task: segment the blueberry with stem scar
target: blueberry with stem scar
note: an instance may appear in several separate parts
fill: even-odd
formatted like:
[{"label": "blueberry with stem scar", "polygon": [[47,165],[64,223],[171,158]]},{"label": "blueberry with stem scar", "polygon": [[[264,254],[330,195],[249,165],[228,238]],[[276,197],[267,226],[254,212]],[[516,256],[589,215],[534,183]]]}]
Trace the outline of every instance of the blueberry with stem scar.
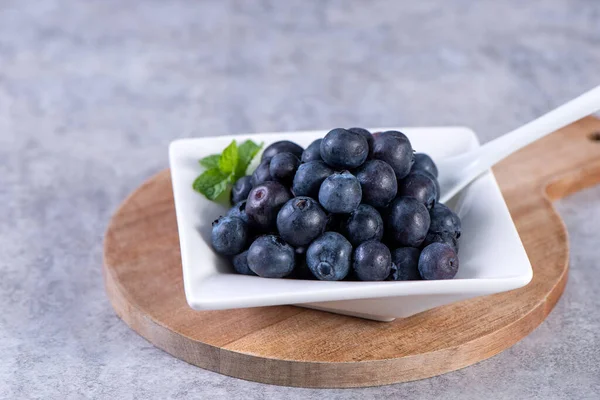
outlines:
[{"label": "blueberry with stem scar", "polygon": [[256,229],[265,232],[275,228],[277,215],[282,206],[292,197],[288,190],[281,184],[277,182],[269,181],[261,184],[253,188],[248,197],[246,204],[245,211],[248,217],[250,225]]},{"label": "blueberry with stem scar", "polygon": [[328,220],[327,215],[318,202],[309,197],[297,197],[288,201],[280,210],[277,217],[277,224],[278,232],[285,241],[295,247],[302,247],[307,246],[316,238],[323,233]]},{"label": "blueberry with stem scar", "polygon": [[306,257],[307,264],[314,276],[320,280],[336,281],[344,279],[348,273],[351,265],[352,247],[350,243],[340,234],[336,232],[326,232],[322,235],[313,241],[307,250]]},{"label": "blueberry with stem scar", "polygon": [[419,258],[419,262],[418,266],[421,277],[427,280],[452,279],[457,273],[459,265],[458,257],[453,249],[449,245],[441,243],[433,243],[423,249]]}]

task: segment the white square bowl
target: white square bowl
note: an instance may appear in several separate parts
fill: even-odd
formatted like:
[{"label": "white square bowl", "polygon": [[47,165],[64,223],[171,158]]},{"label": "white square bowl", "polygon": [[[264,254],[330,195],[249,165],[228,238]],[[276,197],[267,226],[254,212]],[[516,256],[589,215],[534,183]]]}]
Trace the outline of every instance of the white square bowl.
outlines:
[{"label": "white square bowl", "polygon": [[[305,147],[315,139],[323,137],[328,131],[293,132],[181,139],[170,143],[169,154],[180,244],[185,293],[188,304],[195,310],[211,310],[291,304],[381,321],[390,321],[400,317],[405,317],[442,305],[478,296],[497,293],[523,287],[532,280],[532,268],[493,174],[489,171],[466,188],[450,206],[460,216],[462,223],[458,274],[454,279],[433,281],[336,282],[284,279],[270,279],[236,274],[227,260],[214,252],[210,245],[211,222],[228,211],[229,204],[220,204],[210,201],[192,189],[192,183],[202,170],[198,162],[201,157],[220,152],[235,138],[239,142],[249,139],[267,145],[279,140],[291,140]],[[435,160],[461,153],[479,146],[475,133],[470,129],[459,127],[385,128],[372,131],[395,129],[404,132],[410,139],[416,151],[428,153]]]}]

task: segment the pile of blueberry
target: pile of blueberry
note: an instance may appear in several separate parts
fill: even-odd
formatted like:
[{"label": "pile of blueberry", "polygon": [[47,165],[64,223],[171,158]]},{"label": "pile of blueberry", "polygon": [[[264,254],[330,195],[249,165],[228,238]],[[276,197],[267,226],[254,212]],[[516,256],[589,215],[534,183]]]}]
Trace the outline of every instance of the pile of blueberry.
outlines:
[{"label": "pile of blueberry", "polygon": [[235,272],[269,278],[292,277],[302,279],[378,281],[385,280],[452,279],[458,269],[458,242],[461,232],[461,222],[456,214],[439,202],[439,186],[437,180],[437,167],[428,155],[414,152],[408,137],[397,131],[372,133],[362,128],[340,129],[332,129],[323,139],[316,140],[305,149],[290,141],[279,141],[267,147],[263,153],[261,162],[252,175],[241,178],[234,184],[231,194],[232,209],[213,223],[212,244],[217,253],[231,257]]}]

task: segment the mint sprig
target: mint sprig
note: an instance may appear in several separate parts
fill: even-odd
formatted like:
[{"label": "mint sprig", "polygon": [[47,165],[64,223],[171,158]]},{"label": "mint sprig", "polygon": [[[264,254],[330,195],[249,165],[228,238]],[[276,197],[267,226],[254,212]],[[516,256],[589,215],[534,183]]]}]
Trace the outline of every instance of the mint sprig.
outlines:
[{"label": "mint sprig", "polygon": [[224,149],[220,157],[218,164],[220,170],[224,173],[228,175],[234,172],[238,162],[238,150],[236,141],[234,139],[231,144]]},{"label": "mint sprig", "polygon": [[226,189],[228,176],[224,174],[217,168],[213,168],[203,172],[200,176],[197,177],[193,184],[193,189],[205,195],[209,200],[214,200]]},{"label": "mint sprig", "polygon": [[260,150],[262,148],[263,144],[258,145],[251,140],[247,140],[239,146],[238,151],[238,162],[235,171],[236,178],[240,178],[246,175],[246,171],[248,167],[252,160]]},{"label": "mint sprig", "polygon": [[215,200],[226,190],[229,184],[233,184],[240,178],[246,175],[246,171],[252,160],[261,149],[263,144],[259,145],[250,140],[245,141],[238,147],[237,143],[234,139],[223,151],[221,154],[214,154],[203,158],[199,160],[200,165],[208,169],[197,177],[192,186],[194,190],[204,195],[210,200]]},{"label": "mint sprig", "polygon": [[211,155],[199,160],[200,165],[208,169],[214,168],[218,168],[219,164],[220,155],[218,154],[214,154],[216,155]]}]

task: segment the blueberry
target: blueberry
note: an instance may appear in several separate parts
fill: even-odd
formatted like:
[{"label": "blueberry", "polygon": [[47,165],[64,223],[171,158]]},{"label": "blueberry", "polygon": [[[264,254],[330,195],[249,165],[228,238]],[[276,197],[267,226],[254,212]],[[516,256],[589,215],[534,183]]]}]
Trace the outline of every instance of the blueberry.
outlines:
[{"label": "blueberry", "polygon": [[422,248],[433,243],[443,243],[449,245],[458,255],[459,247],[459,239],[461,235],[461,222],[458,216],[444,204],[438,203],[430,211],[431,222],[429,230],[424,242],[422,244]]},{"label": "blueberry", "polygon": [[345,222],[344,229],[346,236],[353,246],[357,246],[361,243],[371,240],[381,240],[384,232],[384,226],[382,218],[377,210],[372,206],[365,204],[361,204],[348,218]]},{"label": "blueberry", "polygon": [[245,223],[249,223],[249,220],[247,215],[245,211],[246,204],[246,200],[244,198],[244,200],[237,203],[232,207],[230,209],[227,213],[226,215],[229,217],[236,217],[242,219]]},{"label": "blueberry", "polygon": [[411,144],[408,138],[400,132],[394,131],[387,131],[380,134],[374,139],[372,155],[374,159],[379,159],[388,163],[393,169],[398,180],[404,178],[410,171],[414,161],[414,156]]},{"label": "blueberry", "polygon": [[379,241],[372,240],[363,243],[358,246],[354,252],[354,260],[353,265],[354,271],[359,280],[366,281],[381,281],[387,279],[390,274],[392,266],[391,254],[389,248]]},{"label": "blueberry", "polygon": [[360,184],[357,178],[349,172],[345,171],[340,173],[335,173],[324,180],[320,188],[318,196],[319,201],[326,210],[333,213],[349,213],[355,210],[361,202],[362,192]]},{"label": "blueberry", "polygon": [[273,179],[280,182],[286,186],[290,187],[298,167],[300,164],[300,160],[294,154],[287,152],[283,152],[275,155],[270,162],[270,174]]},{"label": "blueberry", "polygon": [[320,147],[322,140],[323,139],[318,139],[314,141],[304,150],[301,157],[301,161],[304,163],[317,160],[322,160],[321,158],[320,151]]},{"label": "blueberry", "polygon": [[211,239],[213,247],[217,253],[225,255],[232,255],[240,253],[245,248],[248,236],[248,226],[241,218],[227,217],[221,217],[212,223],[212,228]]},{"label": "blueberry", "polygon": [[321,185],[325,179],[334,173],[334,171],[322,161],[315,160],[300,165],[293,180],[292,190],[295,196],[307,196],[317,198]]},{"label": "blueberry", "polygon": [[455,233],[449,232],[437,232],[439,233],[429,231],[424,241],[420,247],[425,247],[433,243],[444,243],[452,247],[454,251],[458,254],[459,250],[459,240]]},{"label": "blueberry", "polygon": [[461,222],[459,217],[451,210],[446,206],[444,204],[438,203],[430,210],[431,224],[429,228],[429,231],[436,233],[446,232],[454,234],[459,239],[461,232]]},{"label": "blueberry", "polygon": [[251,183],[252,187],[254,187],[265,182],[270,181],[274,181],[270,173],[270,157],[269,159],[263,160],[255,170],[251,177]]},{"label": "blueberry", "polygon": [[335,168],[346,169],[350,169],[355,168],[364,163],[369,153],[369,147],[365,138],[361,134],[338,128],[330,131],[322,140],[320,148],[321,158],[329,165]]},{"label": "blueberry", "polygon": [[249,268],[247,258],[248,252],[247,250],[243,252],[232,257],[232,263],[235,271],[240,274],[247,275],[257,275]]},{"label": "blueberry", "polygon": [[343,279],[348,273],[350,268],[352,253],[352,246],[343,235],[336,232],[326,232],[312,242],[307,251],[306,260],[309,268],[315,277],[321,280],[335,281]]},{"label": "blueberry", "polygon": [[424,175],[430,178],[434,183],[436,190],[436,197],[435,202],[439,201],[440,196],[441,192],[439,183],[437,178],[432,174],[424,170],[416,170],[413,168],[410,173],[411,174],[419,174]]},{"label": "blueberry", "polygon": [[252,180],[251,176],[245,176],[240,178],[234,183],[231,191],[230,200],[232,205],[233,205],[243,200],[246,200],[250,191],[252,188]]},{"label": "blueberry", "polygon": [[247,260],[249,268],[259,276],[266,278],[282,278],[288,275],[293,271],[295,264],[295,256],[294,249],[281,238],[274,235],[264,235],[259,237],[253,242],[248,251]]},{"label": "blueberry", "polygon": [[387,218],[387,229],[388,239],[393,243],[395,247],[418,247],[424,240],[427,234],[430,223],[430,216],[426,207],[420,202],[414,198],[410,197],[399,197],[394,200],[390,206]]},{"label": "blueberry", "polygon": [[284,152],[289,152],[300,158],[303,152],[303,148],[297,144],[293,142],[285,140],[286,141],[279,141],[272,144],[267,147],[262,154],[261,161],[274,157],[276,154]]},{"label": "blueberry", "polygon": [[433,243],[423,249],[419,258],[418,266],[421,277],[426,280],[451,279],[456,275],[459,265],[459,260],[454,250],[449,245],[441,243]]},{"label": "blueberry", "polygon": [[285,203],[292,198],[290,193],[281,183],[269,181],[261,184],[252,189],[248,197],[246,204],[245,211],[249,219],[250,225],[262,231],[268,231],[272,229],[276,226],[276,220],[278,212]]},{"label": "blueberry", "polygon": [[352,132],[357,133],[363,136],[367,142],[369,148],[372,148],[373,142],[373,137],[369,131],[365,129],[356,127],[354,127],[354,128],[347,129]]},{"label": "blueberry", "polygon": [[412,280],[420,280],[421,278],[418,268],[419,257],[421,252],[419,248],[405,247],[395,249],[392,253],[392,263],[393,261],[391,280],[401,281]]},{"label": "blueberry", "polygon": [[438,177],[438,170],[436,165],[433,161],[430,156],[424,153],[416,153],[414,157],[414,164],[412,168],[413,171],[420,170],[428,172],[436,178]]},{"label": "blueberry", "polygon": [[363,164],[356,172],[356,176],[360,183],[362,191],[362,201],[375,207],[386,207],[396,196],[398,188],[396,177],[394,171],[390,165],[383,161],[379,160],[370,160]]},{"label": "blueberry", "polygon": [[277,217],[277,228],[279,233],[284,240],[295,247],[300,247],[309,245],[313,240],[323,233],[327,222],[327,215],[318,202],[309,197],[297,197],[288,201],[280,210]]},{"label": "blueberry", "polygon": [[413,197],[423,203],[429,210],[435,205],[437,196],[437,189],[434,180],[425,174],[419,173],[417,174],[411,173],[398,183],[398,196]]}]

